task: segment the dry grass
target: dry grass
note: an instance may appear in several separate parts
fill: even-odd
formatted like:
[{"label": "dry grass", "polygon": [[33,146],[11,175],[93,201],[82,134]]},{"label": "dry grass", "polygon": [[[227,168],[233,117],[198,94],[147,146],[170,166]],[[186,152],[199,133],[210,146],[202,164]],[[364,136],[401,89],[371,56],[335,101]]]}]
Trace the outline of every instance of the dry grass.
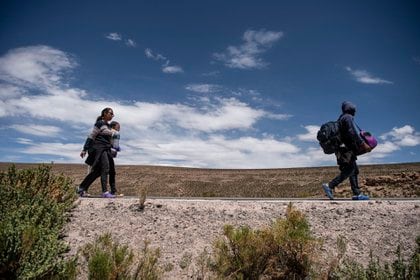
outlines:
[{"label": "dry grass", "polygon": [[[338,174],[338,167],[297,168],[279,169],[206,169],[173,167],[121,165],[117,167],[117,187],[119,192],[131,196],[138,196],[141,188],[147,188],[147,196],[204,197],[263,197],[268,198],[325,197],[319,185],[323,182],[327,182]],[[418,179],[409,183],[396,180],[386,181],[385,185],[377,186],[370,186],[366,184],[383,176],[393,176],[400,177],[404,174],[413,174],[417,177],[420,173],[420,163],[411,163],[407,164],[371,165],[360,166],[360,179],[362,190],[375,196],[420,197]],[[86,165],[80,164],[52,164],[53,173],[61,173],[73,179],[76,184],[82,181],[87,172]],[[338,189],[337,197],[348,197],[350,188],[347,182]],[[99,179],[90,188],[91,194],[100,193]],[[17,169],[33,167],[33,164],[16,164]],[[0,163],[0,170],[5,170],[12,163]]]}]

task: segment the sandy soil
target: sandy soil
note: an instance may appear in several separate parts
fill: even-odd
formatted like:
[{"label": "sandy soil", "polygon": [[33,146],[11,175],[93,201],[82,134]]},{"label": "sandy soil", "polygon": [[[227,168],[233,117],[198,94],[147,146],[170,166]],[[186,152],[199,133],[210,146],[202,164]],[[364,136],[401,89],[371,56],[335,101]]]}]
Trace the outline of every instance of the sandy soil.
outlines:
[{"label": "sandy soil", "polygon": [[[164,279],[191,279],[195,272],[196,257],[206,248],[209,250],[214,239],[221,236],[223,225],[228,224],[237,225],[248,225],[254,228],[260,228],[271,224],[275,219],[284,217],[286,208],[289,202],[284,200],[246,201],[198,200],[182,200],[148,199],[144,211],[138,211],[138,199],[119,198],[115,199],[101,199],[83,198],[76,202],[77,206],[71,213],[71,220],[67,226],[66,241],[70,243],[71,249],[70,254],[75,254],[80,247],[93,240],[99,235],[108,232],[122,244],[126,244],[135,250],[142,246],[144,240],[149,240],[152,247],[159,247],[161,251],[160,263],[164,267],[172,269],[164,273]],[[415,248],[415,237],[420,234],[420,201],[367,201],[361,202],[324,200],[326,201],[293,201],[293,205],[305,213],[315,236],[323,239],[322,258],[330,261],[335,255],[337,237],[343,235],[348,244],[347,255],[364,264],[368,263],[370,250],[383,261],[392,262],[397,245],[401,244],[405,256],[410,256]],[[86,279],[86,273],[81,272],[80,279]]]}]

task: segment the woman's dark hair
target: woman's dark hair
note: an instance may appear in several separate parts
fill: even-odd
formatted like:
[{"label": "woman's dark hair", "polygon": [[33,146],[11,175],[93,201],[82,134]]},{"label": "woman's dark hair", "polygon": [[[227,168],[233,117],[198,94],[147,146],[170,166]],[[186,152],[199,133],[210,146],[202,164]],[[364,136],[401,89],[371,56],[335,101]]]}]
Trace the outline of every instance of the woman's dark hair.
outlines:
[{"label": "woman's dark hair", "polygon": [[101,113],[101,115],[97,117],[96,121],[100,121],[99,120],[103,119],[104,115],[107,113],[111,110],[113,109],[108,107],[106,108],[104,108]]}]

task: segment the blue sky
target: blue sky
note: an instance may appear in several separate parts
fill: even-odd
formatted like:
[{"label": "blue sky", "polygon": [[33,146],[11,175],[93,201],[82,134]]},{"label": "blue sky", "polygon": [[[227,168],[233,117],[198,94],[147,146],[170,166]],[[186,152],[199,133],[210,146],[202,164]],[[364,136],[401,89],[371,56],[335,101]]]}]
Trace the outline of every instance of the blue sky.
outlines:
[{"label": "blue sky", "polygon": [[418,1],[125,1],[5,1],[0,2],[0,130],[3,142],[0,148],[0,162],[45,162],[82,163],[79,153],[96,117],[104,107],[112,107],[121,126],[121,150],[116,164],[168,165],[217,168],[272,168],[335,165],[335,157],[323,154],[316,140],[316,133],[322,123],[338,118],[343,100],[351,101],[357,105],[356,120],[360,127],[373,133],[379,140],[378,147],[369,154],[359,157],[359,163],[420,162],[420,26]]}]

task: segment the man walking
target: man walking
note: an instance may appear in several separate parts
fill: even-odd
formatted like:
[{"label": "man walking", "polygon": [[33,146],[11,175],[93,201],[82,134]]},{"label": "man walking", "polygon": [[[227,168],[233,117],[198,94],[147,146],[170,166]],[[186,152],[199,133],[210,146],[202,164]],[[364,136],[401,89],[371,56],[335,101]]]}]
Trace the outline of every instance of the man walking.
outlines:
[{"label": "man walking", "polygon": [[340,174],[334,178],[331,182],[322,184],[322,187],[325,193],[330,199],[334,199],[333,189],[349,177],[350,184],[353,193],[352,200],[369,200],[369,196],[362,194],[359,187],[358,178],[359,170],[356,162],[357,156],[361,151],[370,152],[372,149],[362,138],[357,127],[354,122],[354,119],[356,108],[351,102],[342,102],[342,113],[339,118],[338,121],[340,129],[341,139],[343,143],[335,153],[340,171]]}]

